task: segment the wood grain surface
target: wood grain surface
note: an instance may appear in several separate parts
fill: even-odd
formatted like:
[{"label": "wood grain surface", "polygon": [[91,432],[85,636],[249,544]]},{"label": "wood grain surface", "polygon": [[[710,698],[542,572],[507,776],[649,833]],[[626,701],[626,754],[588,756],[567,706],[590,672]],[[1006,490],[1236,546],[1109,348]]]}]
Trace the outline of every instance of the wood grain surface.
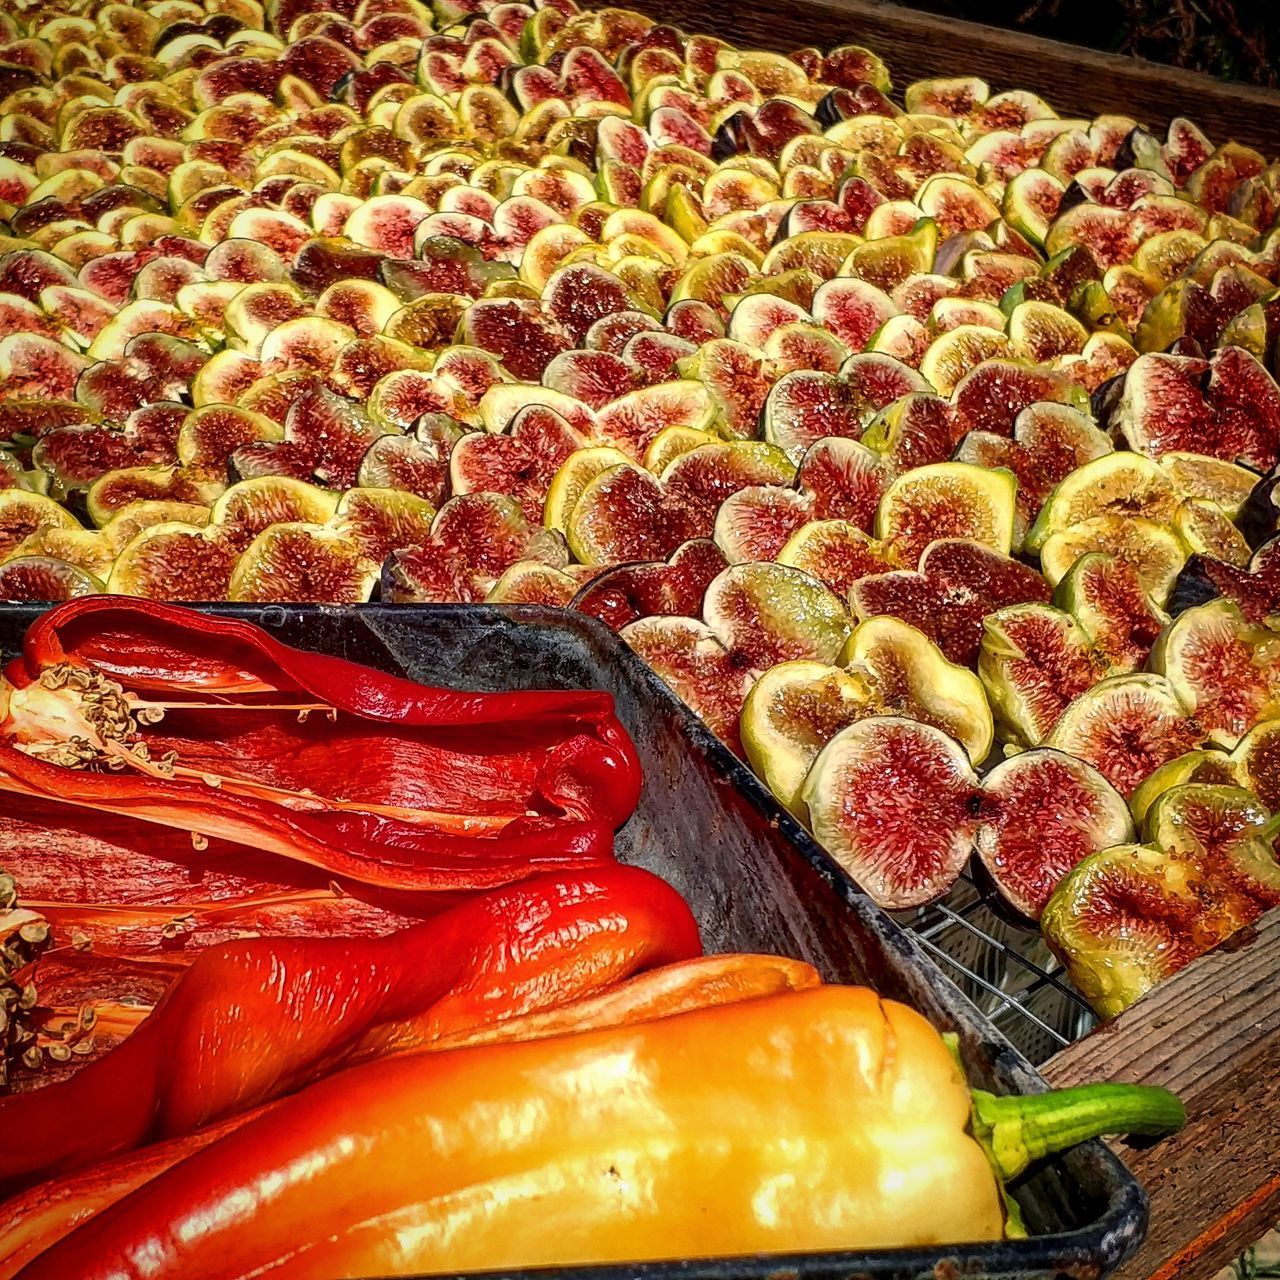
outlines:
[{"label": "wood grain surface", "polygon": [[1188,1106],[1188,1125],[1180,1135],[1143,1149],[1123,1142],[1114,1145],[1151,1197],[1151,1227],[1141,1253],[1116,1275],[1116,1280],[1210,1280],[1218,1270],[1280,1220],[1280,909],[1276,909],[1244,935],[1187,967],[1113,1022],[1057,1054],[1041,1070],[1052,1085],[1107,1079],[1163,1085],[1178,1092]]},{"label": "wood grain surface", "polygon": [[899,90],[913,80],[934,76],[979,75],[994,89],[1024,88],[1037,92],[1064,114],[1122,113],[1162,130],[1173,116],[1185,115],[1195,120],[1216,143],[1232,139],[1261,149],[1270,159],[1280,155],[1280,93],[1220,82],[1198,74],[1036,37],[866,0],[693,0],[616,0],[689,30],[711,33],[741,46],[786,51],[809,44],[825,49],[844,43],[865,44],[886,60]]}]

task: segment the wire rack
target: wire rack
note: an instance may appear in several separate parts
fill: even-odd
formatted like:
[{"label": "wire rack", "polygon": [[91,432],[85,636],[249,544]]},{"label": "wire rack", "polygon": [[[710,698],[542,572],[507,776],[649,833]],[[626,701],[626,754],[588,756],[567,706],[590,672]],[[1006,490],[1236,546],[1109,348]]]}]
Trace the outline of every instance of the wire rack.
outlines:
[{"label": "wire rack", "polygon": [[1087,1032],[1097,1021],[1086,1002],[1069,983],[1059,962],[1054,958],[1037,931],[1015,923],[997,909],[994,898],[966,874],[944,900],[896,917],[913,933],[938,964],[1032,1063],[1039,1064]]}]

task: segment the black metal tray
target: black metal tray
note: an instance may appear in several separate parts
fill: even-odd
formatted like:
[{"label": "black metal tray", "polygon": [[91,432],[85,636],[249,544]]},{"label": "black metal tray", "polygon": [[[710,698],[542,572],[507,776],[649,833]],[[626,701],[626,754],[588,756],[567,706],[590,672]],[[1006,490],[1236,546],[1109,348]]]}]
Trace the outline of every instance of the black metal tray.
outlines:
[{"label": "black metal tray", "polygon": [[[297,647],[334,654],[427,682],[468,690],[593,686],[613,693],[619,717],[636,740],[646,778],[640,806],[617,840],[621,859],[658,872],[684,894],[698,918],[707,951],[764,950],[809,961],[831,980],[864,982],[919,1009],[939,1028],[959,1032],[970,1083],[1000,1093],[1039,1092],[1045,1085],[1028,1063],[932,963],[918,942],[853,887],[825,853],[762,785],[610,630],[585,615],[535,606],[270,606],[263,608],[221,605],[208,610],[257,622]],[[1136,1251],[1146,1231],[1146,1197],[1122,1163],[1098,1141],[1055,1159],[1015,1189],[1032,1238],[988,1245],[744,1258],[562,1269],[580,1280],[792,1280],[961,1280],[1099,1280]],[[11,658],[42,605],[0,605],[0,656]],[[500,1272],[529,1278],[547,1272]]]}]

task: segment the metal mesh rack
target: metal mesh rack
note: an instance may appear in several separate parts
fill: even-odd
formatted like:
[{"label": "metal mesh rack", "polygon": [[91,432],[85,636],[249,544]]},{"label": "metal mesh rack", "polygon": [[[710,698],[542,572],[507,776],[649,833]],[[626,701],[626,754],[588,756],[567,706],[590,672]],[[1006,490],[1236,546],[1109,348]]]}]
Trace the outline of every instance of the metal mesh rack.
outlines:
[{"label": "metal mesh rack", "polygon": [[1061,966],[1035,930],[1013,922],[997,908],[994,898],[966,874],[946,898],[921,909],[897,915],[948,975],[1033,1064],[1039,1064],[1089,1030],[1097,1020],[1085,1001],[1068,982]]}]

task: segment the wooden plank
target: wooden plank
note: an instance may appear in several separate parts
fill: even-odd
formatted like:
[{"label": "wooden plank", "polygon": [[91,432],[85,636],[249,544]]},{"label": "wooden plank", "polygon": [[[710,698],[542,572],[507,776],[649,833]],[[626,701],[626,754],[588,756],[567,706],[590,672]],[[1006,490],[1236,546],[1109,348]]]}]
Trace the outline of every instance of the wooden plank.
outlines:
[{"label": "wooden plank", "polygon": [[1144,1149],[1122,1142],[1115,1146],[1151,1196],[1151,1223],[1147,1242],[1138,1256],[1117,1274],[1116,1280],[1211,1280],[1219,1269],[1280,1221],[1280,997],[1275,975],[1280,967],[1280,911],[1276,909],[1245,934],[1187,967],[1113,1022],[1057,1054],[1041,1071],[1055,1085],[1110,1079],[1163,1085],[1178,1092],[1188,1106],[1189,1122],[1182,1134]]},{"label": "wooden plank", "polygon": [[899,89],[917,78],[966,74],[983,76],[995,91],[1020,87],[1039,93],[1063,114],[1121,113],[1162,131],[1172,116],[1186,115],[1195,120],[1216,143],[1232,139],[1261,149],[1270,159],[1280,154],[1280,93],[1216,81],[1206,76],[993,27],[863,0],[620,0],[622,4],[690,30],[711,33],[740,46],[786,51],[808,45],[826,49],[845,42],[867,45],[887,61]]}]

